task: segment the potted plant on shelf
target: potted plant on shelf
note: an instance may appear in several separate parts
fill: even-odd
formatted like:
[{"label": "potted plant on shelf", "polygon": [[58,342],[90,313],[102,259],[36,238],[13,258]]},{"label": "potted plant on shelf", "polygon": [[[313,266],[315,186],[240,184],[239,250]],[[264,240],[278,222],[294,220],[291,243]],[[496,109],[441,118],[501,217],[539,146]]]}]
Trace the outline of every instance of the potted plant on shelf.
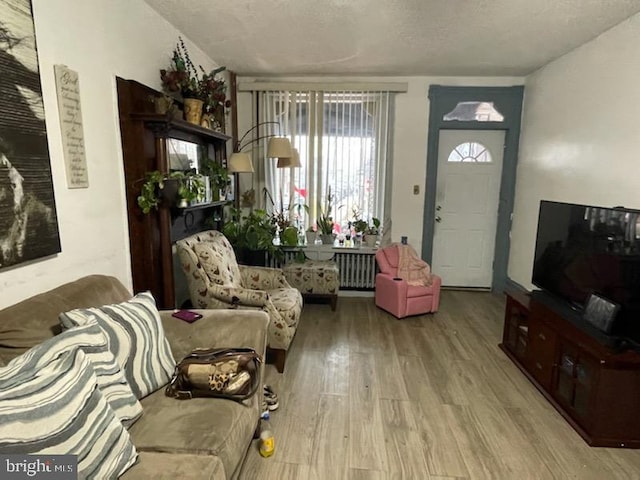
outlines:
[{"label": "potted plant on shelf", "polygon": [[163,200],[170,206],[176,206],[180,208],[188,207],[189,203],[198,200],[204,199],[205,186],[202,176],[191,173],[178,172],[164,173],[156,170],[146,173],[144,182],[142,186],[140,194],[137,198],[137,202],[144,214],[148,214],[153,209],[157,209]]},{"label": "potted plant on shelf", "polygon": [[306,239],[306,244],[309,245],[314,245],[317,237],[317,232],[315,226],[314,227],[313,225],[308,227],[305,233]]},{"label": "potted plant on shelf", "polygon": [[327,215],[321,213],[318,217],[317,221],[318,229],[323,244],[333,244],[335,240],[335,236],[333,233],[334,223],[331,217]]},{"label": "potted plant on shelf", "polygon": [[184,174],[181,180],[178,190],[178,194],[180,198],[179,208],[185,208],[190,205],[196,203],[202,203],[205,199],[205,182],[202,175],[194,174]]},{"label": "potted plant on shelf", "polygon": [[290,247],[294,247],[298,245],[298,231],[296,227],[290,225],[283,230],[280,235],[281,245]]},{"label": "potted plant on shelf", "polygon": [[282,189],[280,192],[279,205],[276,204],[268,189],[264,186],[263,191],[265,204],[270,203],[272,213],[271,214],[272,221],[279,232],[283,232],[287,227],[291,226],[290,213],[293,207],[291,206],[285,207],[284,205]]},{"label": "potted plant on shelf", "polygon": [[364,219],[360,218],[361,214],[359,208],[354,208],[352,211],[354,219],[352,223],[353,229],[355,233],[355,237],[353,240],[355,245],[359,246],[361,244],[364,234],[368,227],[368,223]]},{"label": "potted plant on shelf", "polygon": [[318,206],[318,217],[316,221],[317,226],[323,244],[333,245],[335,238],[333,231],[334,229],[334,222],[331,214],[332,212],[332,205],[334,198],[331,192],[331,188],[330,186],[323,207],[320,203]]},{"label": "potted plant on shelf", "polygon": [[364,232],[364,238],[365,242],[368,247],[375,247],[378,237],[381,223],[378,218],[372,217],[371,221],[371,225],[367,225],[367,227]]},{"label": "potted plant on shelf", "polygon": [[202,171],[204,175],[208,177],[210,182],[212,193],[212,200],[217,201],[226,198],[226,190],[229,183],[229,174],[228,169],[223,166],[222,163],[208,157],[203,163]]},{"label": "potted plant on shelf", "polygon": [[204,106],[210,112],[221,109],[224,118],[224,109],[227,105],[226,96],[226,86],[223,80],[215,78],[217,74],[225,70],[225,67],[220,67],[207,73],[201,65],[195,66],[190,57],[183,40],[180,36],[173,52],[171,64],[169,69],[161,69],[160,73],[163,89],[171,93],[180,93],[184,101],[185,118],[188,122],[200,125]]}]

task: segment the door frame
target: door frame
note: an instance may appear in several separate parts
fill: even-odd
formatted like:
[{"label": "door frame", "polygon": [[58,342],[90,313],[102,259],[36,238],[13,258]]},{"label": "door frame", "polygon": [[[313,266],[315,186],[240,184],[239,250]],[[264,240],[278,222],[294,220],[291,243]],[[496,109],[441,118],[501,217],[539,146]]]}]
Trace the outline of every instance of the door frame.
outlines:
[{"label": "door frame", "polygon": [[[430,85],[428,97],[430,102],[427,155],[422,243],[422,258],[428,262],[432,260],[435,224],[439,137],[441,130],[505,130],[505,145],[500,186],[492,282],[492,291],[503,291],[506,285],[510,243],[510,232],[515,193],[516,170],[518,154],[524,86],[498,87],[462,87]],[[488,121],[444,121],[444,116],[455,108],[459,102],[465,101],[493,102],[494,106],[504,117],[502,122]]]}]

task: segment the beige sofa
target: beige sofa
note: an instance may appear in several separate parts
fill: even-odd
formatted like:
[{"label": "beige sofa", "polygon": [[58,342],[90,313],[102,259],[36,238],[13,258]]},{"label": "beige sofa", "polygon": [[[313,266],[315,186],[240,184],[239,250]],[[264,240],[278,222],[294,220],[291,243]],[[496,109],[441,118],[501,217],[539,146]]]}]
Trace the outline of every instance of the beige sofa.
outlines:
[{"label": "beige sofa", "polygon": [[[144,415],[128,430],[139,453],[139,461],[121,477],[126,480],[145,479],[210,479],[220,480],[237,478],[260,416],[260,395],[256,395],[245,405],[229,400],[206,398],[179,400],[166,397],[162,388],[141,400]],[[33,297],[0,311],[0,367],[33,346],[60,332],[58,317],[59,313],[74,309],[121,302],[131,298],[131,294],[116,278],[94,275],[61,286],[53,290]],[[164,329],[174,356],[178,361],[196,347],[252,347],[264,357],[269,319],[266,313],[258,311],[220,310],[198,310],[205,316],[191,325],[171,317],[171,312],[160,312]]]}]

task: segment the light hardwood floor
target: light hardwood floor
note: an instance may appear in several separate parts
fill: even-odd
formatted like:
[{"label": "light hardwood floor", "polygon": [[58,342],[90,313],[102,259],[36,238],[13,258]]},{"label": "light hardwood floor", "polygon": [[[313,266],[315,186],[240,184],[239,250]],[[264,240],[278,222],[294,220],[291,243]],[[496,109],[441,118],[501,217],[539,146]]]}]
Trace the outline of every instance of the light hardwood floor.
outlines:
[{"label": "light hardwood floor", "polygon": [[254,441],[240,476],[241,480],[330,479],[359,480],[398,479],[448,480],[475,479],[581,479],[640,479],[640,450],[589,448],[496,345],[501,341],[504,297],[488,293],[443,291],[439,313],[398,320],[375,307],[372,298],[340,298],[337,311],[332,313],[328,305],[305,304],[300,326],[289,354],[284,374],[278,374],[273,366],[267,366],[266,378],[280,396],[280,408],[270,416],[276,442],[274,457],[260,458]]}]

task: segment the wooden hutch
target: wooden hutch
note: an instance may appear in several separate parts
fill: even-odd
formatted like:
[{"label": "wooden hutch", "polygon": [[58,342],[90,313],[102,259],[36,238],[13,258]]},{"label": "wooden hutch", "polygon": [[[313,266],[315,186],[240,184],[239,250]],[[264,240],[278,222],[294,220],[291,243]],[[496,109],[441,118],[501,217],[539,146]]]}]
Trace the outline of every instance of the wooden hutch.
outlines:
[{"label": "wooden hutch", "polygon": [[186,290],[174,252],[174,242],[197,232],[218,227],[222,221],[224,201],[215,201],[179,209],[171,205],[163,205],[147,214],[143,214],[137,202],[146,173],[155,170],[166,172],[174,169],[170,162],[170,148],[176,142],[185,142],[212,159],[226,165],[227,143],[232,137],[213,130],[155,113],[153,99],[162,94],[135,81],[117,78],[118,103],[122,142],[133,284],[134,292],[149,290],[154,296],[160,308],[178,308],[185,297],[179,293]]}]

